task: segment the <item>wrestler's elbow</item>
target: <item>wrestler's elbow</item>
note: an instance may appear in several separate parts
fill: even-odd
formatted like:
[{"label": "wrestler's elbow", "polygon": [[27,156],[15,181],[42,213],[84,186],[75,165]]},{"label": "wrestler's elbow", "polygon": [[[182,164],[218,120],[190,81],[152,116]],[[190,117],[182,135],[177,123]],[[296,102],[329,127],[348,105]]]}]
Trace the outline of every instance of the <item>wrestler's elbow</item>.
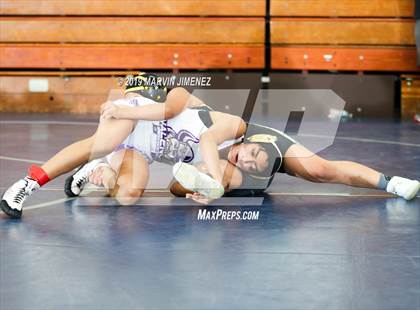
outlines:
[{"label": "wrestler's elbow", "polygon": [[181,87],[176,87],[169,92],[166,99],[165,110],[165,116],[167,116],[167,118],[172,118],[176,116],[182,112],[187,106],[189,98],[191,95],[187,90]]},{"label": "wrestler's elbow", "polygon": [[179,110],[179,112],[173,107],[169,104],[168,103],[165,107],[165,110],[164,119],[169,120],[167,119],[171,119],[178,115],[180,112]]}]

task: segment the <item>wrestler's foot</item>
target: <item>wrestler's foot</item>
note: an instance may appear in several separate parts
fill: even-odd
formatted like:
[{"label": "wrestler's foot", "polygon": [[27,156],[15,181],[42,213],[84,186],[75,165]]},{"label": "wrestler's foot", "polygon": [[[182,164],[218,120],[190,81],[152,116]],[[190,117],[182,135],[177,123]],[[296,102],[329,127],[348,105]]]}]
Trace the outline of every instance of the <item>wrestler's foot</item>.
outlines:
[{"label": "wrestler's foot", "polygon": [[409,200],[413,199],[416,195],[420,188],[420,182],[416,180],[412,180],[396,176],[395,176],[393,177],[392,177],[387,186],[386,190],[388,193],[392,193],[399,196],[405,198],[403,199]]},{"label": "wrestler's foot", "polygon": [[31,195],[33,191],[39,188],[40,186],[36,181],[28,177],[26,177],[18,181],[11,186],[4,194],[0,203],[1,209],[8,215],[13,218],[20,218],[22,214],[22,209],[24,201]]},{"label": "wrestler's foot", "polygon": [[69,197],[75,197],[79,196],[86,184],[89,183],[89,176],[98,166],[103,165],[107,165],[99,159],[97,160],[93,160],[82,166],[72,175],[66,179],[64,188],[65,194]]},{"label": "wrestler's foot", "polygon": [[173,170],[173,174],[175,178],[183,187],[192,191],[200,193],[208,198],[215,199],[222,197],[224,193],[224,189],[222,185],[207,174],[201,172],[195,167],[189,164],[179,162],[174,165]]}]

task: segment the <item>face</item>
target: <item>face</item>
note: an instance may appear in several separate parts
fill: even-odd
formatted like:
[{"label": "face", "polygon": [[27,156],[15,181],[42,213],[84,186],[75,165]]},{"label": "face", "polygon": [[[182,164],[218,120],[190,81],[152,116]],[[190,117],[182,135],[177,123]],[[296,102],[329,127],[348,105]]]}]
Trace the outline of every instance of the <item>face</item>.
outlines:
[{"label": "face", "polygon": [[263,172],[268,166],[268,155],[262,146],[258,144],[254,143],[246,143],[233,146],[228,155],[228,161],[238,167],[244,171],[254,173]]}]

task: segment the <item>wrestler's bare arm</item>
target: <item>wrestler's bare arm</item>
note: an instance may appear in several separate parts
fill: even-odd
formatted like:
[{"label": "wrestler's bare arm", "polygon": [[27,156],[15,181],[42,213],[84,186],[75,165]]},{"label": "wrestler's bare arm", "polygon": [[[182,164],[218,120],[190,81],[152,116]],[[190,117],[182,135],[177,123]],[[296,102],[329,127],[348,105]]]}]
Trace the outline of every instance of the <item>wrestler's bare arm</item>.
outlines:
[{"label": "wrestler's bare arm", "polygon": [[219,161],[218,145],[219,145],[226,141],[240,137],[246,132],[246,124],[240,117],[220,112],[211,112],[211,117],[214,124],[200,136],[200,152],[210,175],[217,181],[225,187],[227,186],[223,182],[223,173],[220,168]]},{"label": "wrestler's bare arm", "polygon": [[122,105],[115,105],[111,102],[104,103],[101,108],[101,116],[106,119],[110,118],[136,120],[145,120],[154,121],[165,120],[173,118],[180,114],[185,108],[197,107],[205,105],[200,99],[192,95],[185,89],[181,87],[178,87],[171,90],[168,94],[164,103],[157,103],[135,107],[133,107]]}]

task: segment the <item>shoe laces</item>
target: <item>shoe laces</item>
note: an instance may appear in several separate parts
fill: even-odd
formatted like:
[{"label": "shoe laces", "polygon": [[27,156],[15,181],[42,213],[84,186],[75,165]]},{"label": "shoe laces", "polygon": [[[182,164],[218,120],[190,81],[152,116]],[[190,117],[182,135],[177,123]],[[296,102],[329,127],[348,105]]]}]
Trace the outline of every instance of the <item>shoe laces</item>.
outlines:
[{"label": "shoe laces", "polygon": [[76,184],[79,188],[80,187],[85,183],[88,181],[88,177],[86,176],[83,177],[78,180],[77,180]]},{"label": "shoe laces", "polygon": [[16,194],[13,201],[16,203],[21,203],[28,194],[26,189],[28,185],[28,183],[29,182],[25,181],[25,187],[20,188]]}]

